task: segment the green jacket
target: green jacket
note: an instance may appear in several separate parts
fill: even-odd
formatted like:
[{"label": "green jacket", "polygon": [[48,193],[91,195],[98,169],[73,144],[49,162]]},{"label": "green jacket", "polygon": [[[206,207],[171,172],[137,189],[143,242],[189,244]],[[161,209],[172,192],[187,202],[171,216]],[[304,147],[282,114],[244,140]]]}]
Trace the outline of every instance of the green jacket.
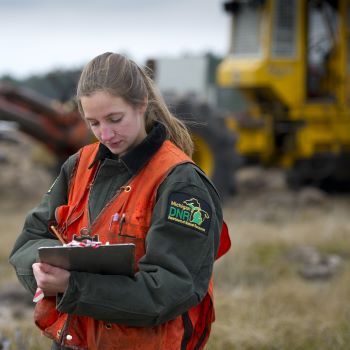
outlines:
[{"label": "green jacket", "polygon": [[[72,272],[67,290],[57,298],[57,309],[62,312],[88,316],[108,322],[114,322],[132,326],[151,326],[161,324],[182,314],[195,305],[205,296],[212,273],[214,259],[218,248],[222,222],[222,214],[220,200],[214,187],[204,174],[194,164],[180,164],[171,172],[159,187],[156,202],[152,216],[152,223],[146,238],[146,255],[140,260],[139,269],[134,280],[126,280],[124,276],[104,276],[90,273]],[[59,243],[48,230],[50,223],[54,221],[54,212],[57,207],[66,203],[68,185],[74,171],[77,158],[76,153],[65,162],[58,177],[50,189],[44,196],[40,204],[27,215],[23,230],[16,242],[10,256],[10,262],[15,268],[18,278],[27,290],[34,294],[36,289],[36,283],[31,267],[37,258],[37,248],[41,246],[53,246]],[[93,221],[107,202],[112,198],[116,191],[130,179],[132,175],[138,172],[159,148],[166,138],[165,128],[161,124],[157,124],[142,143],[122,157],[115,157],[104,145],[100,146],[96,159],[101,160],[102,164],[92,187],[89,199],[90,216]],[[208,220],[205,233],[184,225],[166,220],[168,201],[172,194],[180,192],[183,197],[191,198],[196,197],[207,203]],[[105,299],[109,302],[108,309],[104,304]]]}]

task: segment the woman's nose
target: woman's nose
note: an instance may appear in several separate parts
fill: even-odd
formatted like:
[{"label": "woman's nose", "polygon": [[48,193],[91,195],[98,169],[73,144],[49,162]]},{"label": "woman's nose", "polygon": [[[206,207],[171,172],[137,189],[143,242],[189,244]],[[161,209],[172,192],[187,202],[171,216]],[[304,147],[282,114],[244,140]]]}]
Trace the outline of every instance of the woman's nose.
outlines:
[{"label": "woman's nose", "polygon": [[114,134],[111,128],[107,127],[101,127],[101,131],[100,136],[102,142],[105,142],[111,140],[113,138]]}]

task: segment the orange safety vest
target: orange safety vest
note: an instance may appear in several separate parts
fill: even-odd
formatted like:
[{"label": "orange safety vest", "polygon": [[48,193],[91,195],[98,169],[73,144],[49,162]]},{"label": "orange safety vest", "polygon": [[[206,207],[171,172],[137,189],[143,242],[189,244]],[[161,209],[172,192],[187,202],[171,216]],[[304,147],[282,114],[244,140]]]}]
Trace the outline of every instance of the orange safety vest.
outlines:
[{"label": "orange safety vest", "polygon": [[[89,228],[88,196],[98,169],[97,163],[89,169],[90,164],[94,161],[99,147],[99,143],[92,144],[81,149],[76,170],[69,189],[68,204],[58,207],[55,213],[59,231],[66,242],[71,241],[74,234],[84,233],[88,232],[91,237],[98,233],[99,240],[103,243],[135,243],[135,257],[136,263],[145,253],[145,238],[151,223],[151,217],[156,198],[157,188],[176,165],[193,161],[169,141],[165,141],[161,147],[141,171],[128,182],[104,208]],[[46,297],[36,304],[35,313],[35,322],[45,335],[62,345],[73,349],[104,350],[140,349],[145,350],[181,350],[202,349],[207,341],[214,317],[212,281],[207,294],[199,304],[191,308],[188,312],[186,320],[181,316],[158,326],[150,327],[131,327],[114,323],[107,323],[90,317],[61,313],[56,308],[56,297]],[[218,256],[222,255],[231,247],[226,225],[224,223]],[[115,222],[111,219],[115,213],[121,213],[124,220]],[[190,333],[183,323],[191,322]]]}]

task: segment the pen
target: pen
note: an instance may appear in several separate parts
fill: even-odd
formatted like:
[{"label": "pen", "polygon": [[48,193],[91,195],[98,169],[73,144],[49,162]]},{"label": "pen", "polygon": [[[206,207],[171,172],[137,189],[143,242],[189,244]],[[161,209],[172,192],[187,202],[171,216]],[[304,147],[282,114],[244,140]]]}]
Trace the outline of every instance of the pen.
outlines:
[{"label": "pen", "polygon": [[64,245],[66,244],[65,242],[59,233],[53,225],[51,226],[50,227],[52,231],[61,243]]},{"label": "pen", "polygon": [[119,219],[119,213],[114,213],[116,214],[112,215],[109,227],[109,230],[111,230],[112,224],[113,222],[117,222]]}]

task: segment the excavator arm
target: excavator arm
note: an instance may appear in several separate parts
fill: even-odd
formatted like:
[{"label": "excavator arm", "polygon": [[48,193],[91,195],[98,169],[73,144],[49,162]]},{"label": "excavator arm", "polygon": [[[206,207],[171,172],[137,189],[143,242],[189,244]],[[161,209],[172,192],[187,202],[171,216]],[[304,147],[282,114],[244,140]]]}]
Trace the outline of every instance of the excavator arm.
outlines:
[{"label": "excavator arm", "polygon": [[91,140],[91,135],[85,123],[80,116],[76,108],[68,112],[64,111],[63,108],[55,108],[49,100],[31,90],[21,87],[17,87],[7,84],[0,84],[0,120],[15,122],[18,126],[19,130],[29,135],[46,146],[57,158],[60,162],[65,159]]}]

